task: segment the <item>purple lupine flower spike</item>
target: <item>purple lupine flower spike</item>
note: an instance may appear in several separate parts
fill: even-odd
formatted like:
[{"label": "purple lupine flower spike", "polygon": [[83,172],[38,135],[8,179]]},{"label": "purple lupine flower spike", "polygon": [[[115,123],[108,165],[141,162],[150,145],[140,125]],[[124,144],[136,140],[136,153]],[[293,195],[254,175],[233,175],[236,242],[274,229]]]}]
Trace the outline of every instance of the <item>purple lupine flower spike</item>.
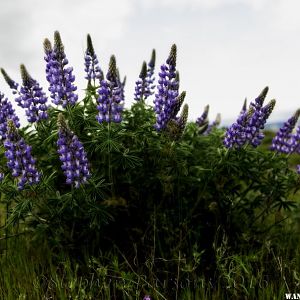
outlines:
[{"label": "purple lupine flower spike", "polygon": [[12,120],[17,128],[20,128],[20,124],[19,119],[14,110],[10,101],[6,98],[5,98],[4,94],[0,92],[0,134],[1,140],[5,140],[7,135],[7,122],[8,120]]},{"label": "purple lupine flower spike", "polygon": [[74,106],[78,99],[78,95],[74,93],[78,88],[74,85],[75,78],[72,67],[67,67],[68,63],[68,60],[64,51],[64,48],[59,32],[55,30],[54,37],[54,47],[52,48],[51,44],[47,38],[44,42],[44,44],[46,67],[46,77],[50,85],[49,90],[51,94],[52,102],[57,105],[62,105],[64,108],[68,105]]},{"label": "purple lupine flower spike", "polygon": [[143,299],[144,300],[151,300],[151,299],[149,295],[145,295]]},{"label": "purple lupine flower spike", "polygon": [[32,78],[29,74],[27,70],[23,64],[20,67],[22,79],[23,83],[19,91],[19,97],[16,98],[16,103],[23,108],[25,108],[25,112],[29,123],[37,122],[43,119],[47,119],[48,117],[47,111],[48,107],[46,103],[47,103],[47,98],[45,94],[37,81]]},{"label": "purple lupine flower spike", "polygon": [[264,136],[261,130],[262,130],[275,105],[276,101],[272,99],[268,104],[263,107],[263,103],[268,91],[268,87],[266,87],[254,101],[250,103],[249,111],[245,110],[245,104],[237,121],[230,126],[227,130],[224,141],[224,146],[228,148],[237,147],[241,147],[247,143],[249,143],[255,147],[259,145]]},{"label": "purple lupine flower spike", "polygon": [[221,115],[222,114],[218,113],[215,120],[210,124],[208,126],[205,132],[203,133],[206,135],[210,134],[214,128],[218,127],[220,125],[221,121]]},{"label": "purple lupine flower spike", "polygon": [[122,118],[121,114],[123,110],[124,94],[124,87],[119,78],[118,72],[116,66],[116,61],[115,56],[111,56],[108,71],[105,79],[101,81],[99,90],[98,91],[99,96],[97,99],[97,104],[98,114],[96,118],[99,123],[107,122],[108,123],[113,122],[117,123],[121,122]]},{"label": "purple lupine flower spike", "polygon": [[173,107],[173,109],[170,115],[170,119],[175,119],[178,117],[176,117],[178,113],[179,112],[182,105],[186,96],[186,92],[184,90],[177,98],[175,103]]},{"label": "purple lupine flower spike", "polygon": [[299,153],[300,155],[300,126],[299,124],[296,130],[295,134],[292,135],[290,142],[291,146],[290,147],[290,153],[295,152],[295,153]]},{"label": "purple lupine flower spike", "polygon": [[266,122],[273,110],[275,106],[276,102],[277,101],[273,99],[266,105],[259,110],[256,110],[253,114],[249,121],[249,127],[254,128],[256,129],[251,131],[251,139],[249,140],[250,144],[254,147],[257,147],[261,142],[264,137],[264,133],[262,131],[264,128]]},{"label": "purple lupine flower spike", "polygon": [[175,43],[171,48],[171,50],[165,65],[164,63],[161,67],[161,71],[159,74],[158,87],[157,85],[158,92],[155,96],[154,102],[155,106],[154,108],[156,115],[156,121],[155,128],[159,131],[164,129],[171,118],[171,115],[178,96],[179,83],[176,79],[176,63],[177,49]]},{"label": "purple lupine flower spike", "polygon": [[88,33],[87,38],[87,48],[85,52],[85,68],[86,76],[85,78],[90,82],[91,80],[95,81],[97,78],[100,82],[103,78],[103,73],[100,67],[98,59],[96,54],[95,53],[91,37]]},{"label": "purple lupine flower spike", "polygon": [[19,84],[10,78],[6,71],[2,68],[1,67],[1,72],[6,82],[9,86],[13,93],[14,94],[18,93],[19,89]]},{"label": "purple lupine flower spike", "polygon": [[12,170],[12,176],[18,178],[18,189],[20,190],[24,189],[25,184],[37,184],[40,180],[41,175],[37,170],[35,165],[36,161],[31,154],[31,146],[28,146],[18,133],[14,123],[12,120],[8,120],[8,128],[7,137],[4,143],[5,150],[5,155],[8,161],[7,166]]},{"label": "purple lupine flower spike", "polygon": [[255,108],[255,110],[261,109],[263,105],[263,103],[269,90],[269,88],[267,87],[265,87],[260,94],[250,105],[251,106]]},{"label": "purple lupine flower spike", "polygon": [[155,65],[156,57],[156,52],[154,48],[152,51],[151,58],[148,64],[146,79],[147,84],[146,86],[145,95],[145,99],[154,94],[154,90],[156,86],[154,83],[155,79],[154,74]]},{"label": "purple lupine flower spike", "polygon": [[88,164],[87,155],[84,149],[82,143],[78,139],[78,138],[70,129],[66,123],[64,119],[62,114],[60,113],[58,117],[58,125],[59,129],[58,134],[59,137],[57,142],[58,150],[59,157],[62,163],[62,169],[66,178],[66,184],[73,185],[77,188],[82,184],[86,183],[91,176]]},{"label": "purple lupine flower spike", "polygon": [[198,119],[197,117],[196,123],[199,127],[203,126],[207,121],[207,119],[209,111],[209,105],[206,105],[202,114]]},{"label": "purple lupine flower spike", "polygon": [[293,116],[286,121],[276,134],[272,141],[272,145],[271,145],[270,149],[274,151],[288,154],[289,153],[293,152],[295,138],[294,140],[292,132],[296,125],[298,121],[300,114],[300,109],[296,111],[296,112]]},{"label": "purple lupine flower spike", "polygon": [[143,62],[142,68],[140,73],[139,78],[136,82],[134,98],[134,100],[139,101],[143,101],[145,98],[146,100],[145,93],[147,83],[146,81],[147,71],[147,67],[146,62]]}]

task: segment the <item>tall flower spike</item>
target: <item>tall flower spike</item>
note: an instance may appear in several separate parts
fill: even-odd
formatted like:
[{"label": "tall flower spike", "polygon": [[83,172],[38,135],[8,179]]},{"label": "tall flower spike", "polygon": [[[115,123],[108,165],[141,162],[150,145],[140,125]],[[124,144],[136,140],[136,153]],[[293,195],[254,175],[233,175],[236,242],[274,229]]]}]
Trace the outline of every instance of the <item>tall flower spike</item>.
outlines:
[{"label": "tall flower spike", "polygon": [[300,154],[300,126],[299,124],[296,130],[295,134],[292,135],[291,142],[292,146],[291,147],[291,152],[296,152]]},{"label": "tall flower spike", "polygon": [[155,105],[154,109],[156,114],[156,121],[155,128],[159,131],[164,129],[171,118],[172,112],[176,103],[176,100],[178,96],[179,83],[176,79],[176,63],[177,49],[175,43],[171,48],[171,50],[168,59],[166,60],[166,64],[161,65],[161,71],[159,74],[158,86],[157,87],[158,91],[155,97],[154,103]]},{"label": "tall flower spike", "polygon": [[99,96],[97,99],[97,104],[98,114],[96,118],[99,123],[108,122],[106,123],[114,122],[119,123],[122,119],[121,114],[123,109],[124,93],[124,89],[122,84],[119,78],[116,66],[116,61],[115,56],[111,56],[109,67],[106,77],[106,80],[101,80],[100,87],[98,91]]},{"label": "tall flower spike", "polygon": [[269,90],[269,88],[267,87],[265,87],[260,94],[250,105],[256,109],[256,110],[261,108],[262,107],[267,94]]},{"label": "tall flower spike", "polygon": [[246,126],[248,125],[247,124],[252,115],[254,111],[254,107],[250,107],[249,111],[247,111],[241,112],[236,122],[234,123],[227,129],[223,143],[226,148],[238,147],[239,148],[243,146],[247,141],[248,140],[247,131],[250,128]]},{"label": "tall flower spike", "polygon": [[142,101],[145,97],[145,93],[147,82],[146,83],[147,70],[147,66],[146,62],[143,62],[139,78],[136,82],[134,98],[134,100],[138,101]]},{"label": "tall flower spike", "polygon": [[35,164],[36,160],[32,157],[31,152],[31,146],[28,146],[18,133],[14,123],[12,120],[8,120],[8,128],[7,137],[4,143],[5,150],[5,155],[8,161],[7,166],[12,170],[12,176],[18,178],[18,189],[20,190],[24,189],[25,184],[30,184],[28,185],[37,184],[40,180],[40,174],[37,170]]},{"label": "tall flower spike", "polygon": [[57,105],[62,105],[64,108],[68,105],[75,105],[78,99],[78,95],[74,93],[78,88],[73,84],[75,80],[75,77],[72,73],[74,68],[70,67],[67,67],[68,63],[68,60],[65,55],[64,48],[59,32],[55,30],[54,37],[54,46],[52,49],[50,41],[46,39],[44,42],[45,57],[46,65],[46,77],[50,85],[49,90],[51,94],[52,102]]},{"label": "tall flower spike", "polygon": [[270,148],[271,150],[287,154],[293,152],[293,150],[295,146],[295,139],[292,133],[292,132],[296,125],[298,121],[300,114],[300,109],[298,109],[293,116],[286,121],[276,134],[272,141],[272,144]]},{"label": "tall flower spike", "polygon": [[264,136],[264,135],[261,131],[264,127],[264,126],[274,107],[276,102],[275,100],[271,100],[266,106],[262,107],[264,101],[268,91],[268,87],[266,87],[254,101],[250,103],[249,111],[242,109],[237,121],[230,126],[227,130],[224,140],[224,144],[226,148],[231,148],[235,146],[239,148],[248,143],[255,147],[259,145]]},{"label": "tall flower spike", "polygon": [[221,122],[221,115],[222,114],[218,113],[215,120],[210,124],[207,127],[207,129],[204,134],[207,135],[211,133],[213,129],[219,126]]},{"label": "tall flower spike", "polygon": [[90,83],[92,79],[93,80],[95,84],[95,79],[102,80],[103,76],[102,70],[101,70],[97,56],[95,53],[92,41],[90,34],[88,34],[87,37],[87,48],[85,54],[85,67],[86,77],[85,77]]},{"label": "tall flower spike", "polygon": [[11,103],[7,98],[5,98],[4,94],[0,92],[0,134],[1,140],[2,140],[6,139],[7,133],[7,122],[8,120],[12,120],[15,125],[16,128],[20,127],[19,119],[17,115],[16,115]]},{"label": "tall flower spike", "polygon": [[11,90],[12,89],[13,94],[16,94],[18,92],[19,84],[15,82],[15,81],[10,78],[6,71],[2,68],[1,67],[1,72],[4,78],[4,79],[9,86]]},{"label": "tall flower spike", "polygon": [[147,85],[145,93],[145,99],[154,94],[155,85],[154,83],[155,79],[154,74],[155,65],[156,57],[156,52],[154,48],[152,51],[151,58],[148,64],[147,73],[146,79]]},{"label": "tall flower spike", "polygon": [[25,66],[22,64],[20,68],[22,80],[23,83],[19,91],[19,97],[16,98],[16,103],[23,108],[25,108],[25,112],[29,123],[37,122],[48,117],[47,111],[48,107],[46,103],[47,102],[47,98],[45,94],[37,81],[32,78],[29,74]]},{"label": "tall flower spike", "polygon": [[188,108],[189,110],[188,104],[184,104],[181,114],[178,120],[178,124],[181,131],[182,132],[184,131],[188,118]]},{"label": "tall flower spike", "polygon": [[252,129],[248,131],[249,135],[249,139],[248,137],[250,143],[253,147],[257,147],[261,142],[264,137],[262,130],[264,127],[267,120],[271,114],[275,106],[276,102],[277,101],[273,99],[266,105],[259,110],[255,110],[255,111],[252,116],[249,120],[249,130],[250,128]]},{"label": "tall flower spike", "polygon": [[89,169],[87,155],[84,149],[82,143],[78,139],[78,138],[70,129],[66,123],[61,112],[58,116],[58,128],[59,126],[58,137],[59,137],[57,142],[58,150],[59,157],[62,163],[62,169],[66,178],[66,184],[73,185],[77,188],[79,188],[81,184],[85,184],[91,175]]},{"label": "tall flower spike", "polygon": [[206,105],[204,109],[204,111],[200,117],[196,120],[196,124],[200,127],[204,125],[205,122],[206,124],[209,110],[209,105]]},{"label": "tall flower spike", "polygon": [[171,119],[175,119],[178,113],[179,112],[182,105],[186,96],[186,92],[184,90],[177,98],[170,116]]}]

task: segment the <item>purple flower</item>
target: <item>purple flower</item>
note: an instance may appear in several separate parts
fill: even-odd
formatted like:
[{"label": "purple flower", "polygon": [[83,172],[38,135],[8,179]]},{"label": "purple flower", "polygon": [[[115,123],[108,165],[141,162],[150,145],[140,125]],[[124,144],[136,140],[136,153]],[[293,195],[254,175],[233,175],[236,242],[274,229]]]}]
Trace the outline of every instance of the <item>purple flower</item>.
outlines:
[{"label": "purple flower", "polygon": [[5,155],[8,161],[7,166],[12,170],[12,176],[18,178],[18,189],[20,190],[24,189],[25,183],[30,185],[38,183],[40,180],[40,174],[37,170],[35,164],[36,160],[32,157],[31,152],[31,147],[26,144],[23,138],[19,135],[15,126],[12,120],[8,120],[8,130],[7,137],[4,143],[5,150]]},{"label": "purple flower", "polygon": [[300,174],[300,165],[297,165],[297,173]]},{"label": "purple flower", "polygon": [[144,300],[151,300],[151,299],[149,295],[145,295],[143,299]]},{"label": "purple flower", "polygon": [[49,90],[51,93],[52,102],[57,105],[62,105],[64,108],[68,105],[75,105],[78,99],[78,95],[74,93],[78,88],[73,84],[75,80],[75,76],[71,73],[73,72],[73,67],[67,67],[68,63],[68,59],[66,57],[60,35],[57,30],[54,34],[54,47],[53,49],[50,42],[47,38],[44,42],[45,57],[44,58],[46,62],[46,78],[50,85]]},{"label": "purple flower", "polygon": [[37,122],[48,117],[47,111],[48,107],[46,104],[47,98],[45,94],[37,81],[32,78],[23,64],[20,67],[22,81],[23,85],[20,85],[10,78],[3,68],[1,71],[6,81],[12,90],[14,94],[18,95],[15,100],[19,106],[25,109],[25,113],[27,117],[28,122],[32,123]]},{"label": "purple flower", "polygon": [[154,108],[156,115],[156,121],[155,128],[159,131],[165,128],[168,122],[171,118],[172,113],[178,96],[179,82],[176,77],[176,61],[177,49],[175,43],[171,48],[171,50],[165,65],[164,63],[161,67],[161,71],[159,74],[158,87],[157,85],[158,92],[155,96],[154,102],[155,106]]},{"label": "purple flower", "polygon": [[264,135],[262,131],[266,122],[269,117],[275,106],[276,102],[275,100],[271,100],[268,104],[261,108],[256,110],[255,111],[249,119],[248,128],[246,129],[247,135],[247,137],[250,143],[253,147],[257,147],[261,142],[264,137]]},{"label": "purple flower", "polygon": [[255,147],[259,145],[264,136],[261,130],[262,130],[275,105],[276,101],[272,100],[266,105],[264,107],[262,106],[268,90],[267,86],[255,100],[254,102],[251,102],[249,110],[245,110],[245,102],[241,112],[236,122],[234,123],[228,128],[223,142],[225,147],[230,148],[235,147],[239,148],[248,143]]},{"label": "purple flower", "polygon": [[4,94],[0,93],[0,135],[2,140],[6,139],[7,133],[7,122],[10,118],[13,121],[16,127],[20,127],[19,119],[17,115],[16,115],[11,103],[7,98],[5,98]]},{"label": "purple flower", "polygon": [[290,147],[290,153],[295,152],[300,153],[300,125],[299,125],[296,130],[295,134],[293,134],[289,142],[290,142],[291,146]]},{"label": "purple flower", "polygon": [[1,72],[7,84],[9,85],[10,89],[12,89],[13,94],[19,93],[18,92],[19,88],[19,84],[10,78],[9,76],[3,68],[1,68]]},{"label": "purple flower", "polygon": [[206,125],[204,124],[208,121],[207,120],[209,109],[209,105],[206,105],[204,109],[204,111],[200,117],[196,120],[196,124],[200,127],[204,125]]},{"label": "purple flower", "polygon": [[86,77],[85,77],[89,82],[92,80],[98,79],[99,81],[103,80],[103,73],[99,65],[99,62],[96,54],[95,53],[91,37],[88,33],[87,38],[87,48],[85,54],[85,67]]},{"label": "purple flower", "polygon": [[140,73],[139,78],[136,82],[136,84],[134,98],[136,101],[145,100],[154,93],[155,86],[154,83],[155,78],[154,77],[155,60],[156,54],[154,49],[153,48],[151,59],[147,66],[146,62],[143,62],[142,68]]},{"label": "purple flower", "polygon": [[124,94],[124,88],[125,80],[123,85],[120,80],[116,66],[116,61],[113,55],[110,60],[108,74],[107,72],[106,80],[102,80],[98,92],[99,95],[97,99],[97,104],[98,114],[96,118],[99,123],[107,122],[108,123],[113,122],[117,123],[121,122],[122,118],[121,114],[123,110]]},{"label": "purple flower", "polygon": [[48,117],[47,111],[48,107],[46,103],[47,102],[47,98],[45,94],[37,81],[32,78],[29,74],[24,65],[21,65],[20,70],[21,68],[21,73],[23,84],[18,92],[19,96],[15,99],[17,103],[20,107],[25,108],[25,112],[29,123],[37,122],[43,119],[47,119]]},{"label": "purple flower", "polygon": [[221,121],[221,114],[218,113],[215,120],[210,124],[208,126],[205,132],[203,133],[206,135],[210,134],[212,130],[220,125]]},{"label": "purple flower", "polygon": [[292,133],[293,129],[294,129],[299,118],[300,112],[300,110],[296,110],[298,111],[290,118],[286,121],[276,134],[272,141],[272,144],[270,148],[271,150],[287,154],[293,152],[295,144],[295,137]]},{"label": "purple flower", "polygon": [[5,174],[1,172],[0,173],[0,182],[2,182],[5,176]]},{"label": "purple flower", "polygon": [[62,169],[66,178],[66,184],[73,185],[77,188],[79,188],[81,184],[85,184],[91,175],[89,169],[87,155],[85,151],[81,142],[79,141],[77,136],[70,130],[65,121],[61,113],[58,117],[58,122],[59,128],[58,135],[59,137],[57,142],[58,150],[59,157],[62,163]]}]

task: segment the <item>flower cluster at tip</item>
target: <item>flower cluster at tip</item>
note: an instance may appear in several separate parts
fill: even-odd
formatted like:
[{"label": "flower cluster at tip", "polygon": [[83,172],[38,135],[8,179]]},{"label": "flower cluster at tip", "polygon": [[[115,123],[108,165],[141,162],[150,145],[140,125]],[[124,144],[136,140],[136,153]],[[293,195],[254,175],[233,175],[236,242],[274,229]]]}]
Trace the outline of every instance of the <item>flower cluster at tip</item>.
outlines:
[{"label": "flower cluster at tip", "polygon": [[0,92],[0,134],[1,140],[5,140],[7,136],[7,131],[8,129],[7,124],[7,120],[12,120],[15,125],[15,127],[19,128],[20,124],[19,119],[14,110],[10,101],[6,98],[4,94]]},{"label": "flower cluster at tip", "polygon": [[[300,153],[300,126],[299,124],[294,134],[293,131],[297,124],[300,114],[300,109],[298,109],[294,114],[293,116],[288,119],[278,131],[272,141],[272,145],[271,145],[270,149],[279,153],[291,154],[294,153]],[[297,171],[299,175],[300,173],[300,165],[297,165]]]},{"label": "flower cluster at tip", "polygon": [[218,113],[215,119],[212,123],[208,125],[206,130],[204,131],[204,135],[206,135],[210,134],[213,130],[215,128],[219,126],[221,122],[221,115],[222,114]]},{"label": "flower cluster at tip", "polygon": [[159,78],[157,88],[158,92],[155,96],[154,104],[154,108],[156,115],[156,121],[155,128],[159,131],[164,129],[171,118],[177,98],[179,94],[179,81],[176,77],[176,63],[177,49],[175,43],[171,48],[169,56],[165,64],[161,66],[159,74]]},{"label": "flower cluster at tip", "polygon": [[154,49],[153,49],[151,58],[147,66],[146,62],[143,62],[142,68],[140,73],[139,78],[136,82],[134,98],[137,101],[145,100],[149,97],[154,94],[155,85],[154,83],[155,79],[154,74],[155,65],[156,53]]},{"label": "flower cluster at tip", "polygon": [[122,114],[124,103],[124,85],[121,81],[116,66],[116,61],[115,56],[111,56],[109,64],[109,68],[105,79],[101,80],[100,87],[98,90],[97,106],[98,114],[96,118],[99,123],[107,122],[108,123],[114,122],[119,124],[122,120]]},{"label": "flower cluster at tip", "polygon": [[31,147],[26,144],[24,140],[18,133],[14,123],[12,120],[8,120],[8,128],[6,140],[4,142],[5,151],[5,155],[8,161],[7,164],[8,168],[12,170],[12,176],[18,178],[18,189],[20,190],[24,189],[25,184],[33,185],[39,182],[41,176],[37,169],[35,165],[36,160],[32,157],[31,152]]},{"label": "flower cluster at tip", "polygon": [[292,153],[297,145],[297,135],[292,133],[298,121],[300,114],[300,110],[297,110],[295,114],[285,122],[281,128],[278,131],[272,141],[272,145],[271,145],[270,149],[274,151],[287,154]]},{"label": "flower cluster at tip", "polygon": [[50,85],[49,90],[51,94],[52,102],[56,105],[62,105],[64,108],[68,105],[72,106],[75,105],[78,99],[78,95],[74,93],[78,88],[73,84],[75,80],[75,76],[73,74],[73,67],[67,67],[68,63],[68,60],[64,51],[64,47],[59,33],[57,30],[54,34],[54,47],[52,48],[51,42],[47,39],[45,39],[44,44],[45,57],[44,58],[46,62],[46,78]]},{"label": "flower cluster at tip", "polygon": [[61,167],[66,177],[66,184],[72,185],[76,188],[79,188],[81,184],[86,183],[91,176],[89,169],[87,155],[84,149],[82,144],[77,137],[70,129],[63,118],[62,114],[59,114],[58,119],[58,125],[59,127],[57,144],[58,148],[57,152],[62,163]]},{"label": "flower cluster at tip", "polygon": [[264,101],[268,91],[268,87],[266,87],[261,93],[254,101],[250,103],[249,109],[247,110],[244,105],[242,110],[236,122],[231,125],[227,130],[223,143],[226,148],[239,148],[247,144],[257,147],[261,142],[264,137],[263,130],[266,122],[274,108],[276,101],[272,99],[267,105],[263,106]]},{"label": "flower cluster at tip", "polygon": [[103,79],[103,73],[100,67],[98,59],[96,53],[95,53],[91,37],[88,33],[87,38],[87,49],[86,49],[84,58],[85,62],[85,71],[86,75],[85,80],[86,78],[89,82],[92,80],[98,80],[101,82]]},{"label": "flower cluster at tip", "polygon": [[20,68],[22,83],[21,85],[12,80],[3,68],[1,71],[5,80],[16,96],[15,100],[19,106],[25,109],[25,113],[27,118],[27,121],[31,123],[37,122],[43,119],[48,119],[48,112],[47,114],[48,107],[46,103],[48,99],[37,81],[32,78],[28,72],[25,66],[22,64]]}]

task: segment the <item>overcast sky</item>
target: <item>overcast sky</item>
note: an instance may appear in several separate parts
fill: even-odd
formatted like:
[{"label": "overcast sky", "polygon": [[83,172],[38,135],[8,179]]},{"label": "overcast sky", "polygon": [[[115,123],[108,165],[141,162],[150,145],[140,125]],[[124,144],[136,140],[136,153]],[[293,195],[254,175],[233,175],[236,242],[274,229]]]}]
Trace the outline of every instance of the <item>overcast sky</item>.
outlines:
[{"label": "overcast sky", "polygon": [[[1,0],[0,5],[0,66],[6,69],[13,79],[20,82],[19,67],[20,63],[24,63],[32,76],[40,82],[47,91],[48,85],[45,79],[42,43],[45,37],[53,38],[54,31],[59,30],[63,40],[67,57],[74,68],[78,90],[85,89],[83,60],[87,33],[91,34],[101,66],[106,72],[110,55],[115,53],[121,76],[127,75],[126,102],[127,107],[132,103],[135,82],[139,73],[143,60],[149,60],[152,48],[157,50],[157,69],[165,61],[172,44],[176,42],[178,49],[177,64],[181,80],[181,90],[187,90],[186,100],[190,108],[190,119],[194,120],[201,114],[206,103],[211,105],[210,119],[214,119],[216,113],[220,112],[225,123],[236,118],[245,97],[252,101],[267,84],[270,88],[268,99],[276,98],[277,103],[272,120],[285,119],[300,106],[300,1],[296,0],[113,0],[106,1],[98,0],[11,0],[7,1]],[[13,100],[12,96],[1,76],[0,81],[0,90]]]}]

